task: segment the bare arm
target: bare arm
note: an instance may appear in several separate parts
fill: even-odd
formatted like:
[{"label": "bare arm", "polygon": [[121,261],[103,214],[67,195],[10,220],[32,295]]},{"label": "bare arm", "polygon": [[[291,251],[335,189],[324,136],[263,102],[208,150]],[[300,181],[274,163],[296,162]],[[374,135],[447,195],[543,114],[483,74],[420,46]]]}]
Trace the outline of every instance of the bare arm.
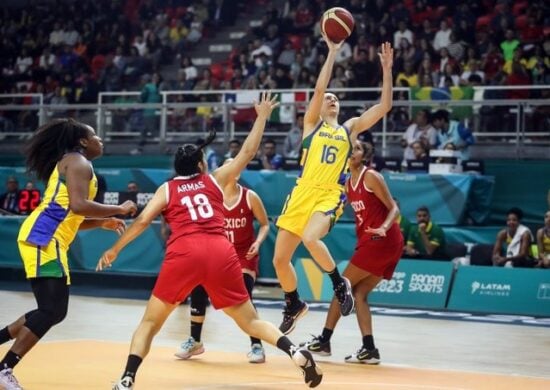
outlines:
[{"label": "bare arm", "polygon": [[536,237],[538,252],[538,259],[540,260],[544,260],[544,254],[545,256],[543,242],[544,232],[544,228],[540,228],[537,232]]},{"label": "bare arm", "polygon": [[260,244],[265,240],[268,234],[269,230],[269,222],[266,210],[260,197],[253,191],[249,191],[250,200],[251,208],[255,218],[259,222],[260,226],[256,239],[256,243]]},{"label": "bare arm", "polygon": [[331,78],[336,55],[343,43],[343,41],[337,44],[333,43],[326,36],[322,36],[327,44],[329,50],[325,61],[317,79],[313,95],[311,99],[304,117],[304,129],[303,136],[306,137],[315,127],[319,123],[321,108],[323,103],[324,95]]},{"label": "bare arm", "polygon": [[493,249],[493,264],[496,265],[501,265],[505,262],[505,258],[501,256],[502,245],[503,245],[505,238],[506,234],[506,230],[501,230],[497,235],[496,241],[494,246]]},{"label": "bare arm", "polygon": [[380,102],[371,107],[360,116],[352,118],[345,122],[345,126],[349,128],[351,132],[356,135],[369,129],[377,122],[381,119],[391,110],[392,106],[393,82],[392,70],[393,60],[393,50],[390,43],[387,42],[382,45],[382,52],[378,53],[383,70],[383,79],[381,97]]},{"label": "bare arm", "polygon": [[115,261],[120,251],[127,245],[140,235],[161,212],[167,205],[166,193],[167,189],[167,185],[165,184],[158,188],[153,197],[147,204],[143,211],[141,213],[124,233],[110,249],[104,252],[98,263],[96,270],[100,270],[111,265],[111,263]]},{"label": "bare arm", "polygon": [[69,197],[69,207],[75,214],[91,217],[106,217],[114,215],[134,214],[138,207],[132,202],[126,202],[121,205],[105,205],[88,199],[89,193],[89,184],[92,177],[92,168],[90,163],[81,155],[75,153],[67,156],[62,160],[60,170],[65,176],[67,189]]},{"label": "bare arm", "polygon": [[436,251],[439,246],[430,241],[428,234],[425,229],[420,228],[420,235],[426,251],[430,256]]},{"label": "bare arm", "polygon": [[529,255],[529,251],[531,242],[531,238],[530,233],[526,231],[521,238],[520,249],[518,253],[518,255],[514,256],[506,257],[506,261],[510,261],[514,262],[516,260],[527,257]]},{"label": "bare arm", "polygon": [[81,225],[79,226],[79,230],[86,230],[96,228],[102,228],[102,229],[115,231],[118,235],[122,235],[126,228],[126,224],[124,220],[112,217],[108,218],[92,219],[85,219]]},{"label": "bare arm", "polygon": [[380,199],[389,211],[387,216],[381,226],[377,227],[368,227],[365,231],[382,236],[386,235],[387,230],[389,230],[396,219],[400,214],[399,209],[390,192],[386,184],[382,175],[369,169],[364,176],[364,183],[366,187],[373,191],[377,198]]},{"label": "bare arm", "polygon": [[275,107],[277,107],[279,103],[276,102],[277,96],[271,96],[271,92],[262,92],[259,104],[254,101],[257,116],[252,129],[243,144],[241,149],[235,158],[229,163],[218,168],[213,172],[213,176],[222,188],[230,181],[235,180],[246,167],[256,154],[263,135],[266,123]]}]

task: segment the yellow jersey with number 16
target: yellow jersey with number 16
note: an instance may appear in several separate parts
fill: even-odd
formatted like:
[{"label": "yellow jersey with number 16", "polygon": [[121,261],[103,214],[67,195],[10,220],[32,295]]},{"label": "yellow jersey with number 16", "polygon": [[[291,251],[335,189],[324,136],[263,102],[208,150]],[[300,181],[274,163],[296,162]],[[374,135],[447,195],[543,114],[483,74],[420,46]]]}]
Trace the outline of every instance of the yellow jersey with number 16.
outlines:
[{"label": "yellow jersey with number 16", "polygon": [[347,128],[341,125],[334,127],[323,120],[313,132],[304,139],[302,143],[303,149],[301,163],[301,171],[296,184],[326,188],[343,189],[348,171],[348,160],[352,151],[350,132]]}]

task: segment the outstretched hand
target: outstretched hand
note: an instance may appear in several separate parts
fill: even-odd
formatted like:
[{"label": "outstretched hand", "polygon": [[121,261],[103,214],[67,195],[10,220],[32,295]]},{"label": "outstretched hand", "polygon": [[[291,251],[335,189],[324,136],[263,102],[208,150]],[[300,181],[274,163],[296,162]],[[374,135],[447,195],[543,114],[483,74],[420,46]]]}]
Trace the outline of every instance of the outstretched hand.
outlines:
[{"label": "outstretched hand", "polygon": [[101,227],[106,230],[108,230],[115,231],[119,236],[123,234],[126,228],[126,224],[123,220],[116,218],[112,217],[110,218],[106,218],[102,223]]},{"label": "outstretched hand", "polygon": [[103,254],[98,262],[97,266],[96,267],[96,271],[101,271],[106,268],[111,267],[112,262],[114,262],[118,256],[118,252],[111,248],[106,251]]},{"label": "outstretched hand", "polygon": [[393,48],[392,48],[390,43],[388,42],[384,42],[381,47],[381,51],[378,55],[380,59],[381,65],[384,71],[391,71],[393,64]]},{"label": "outstretched hand", "polygon": [[260,101],[258,102],[254,99],[254,105],[257,116],[264,116],[267,118],[269,118],[274,108],[275,108],[280,104],[277,101],[277,96],[276,94],[272,96],[271,91],[264,91],[260,93]]},{"label": "outstretched hand", "polygon": [[338,43],[331,41],[325,33],[322,33],[322,36],[328,47],[329,51],[338,51],[342,46],[344,42],[344,40]]}]

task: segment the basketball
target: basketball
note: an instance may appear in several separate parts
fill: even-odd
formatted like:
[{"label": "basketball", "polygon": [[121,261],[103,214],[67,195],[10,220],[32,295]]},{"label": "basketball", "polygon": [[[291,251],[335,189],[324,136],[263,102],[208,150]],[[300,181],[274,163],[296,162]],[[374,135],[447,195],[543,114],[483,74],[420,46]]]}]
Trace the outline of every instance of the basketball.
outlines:
[{"label": "basketball", "polygon": [[338,43],[344,40],[350,36],[354,27],[354,19],[351,13],[346,9],[339,7],[334,7],[324,12],[321,21],[321,29],[328,38],[334,43]]}]

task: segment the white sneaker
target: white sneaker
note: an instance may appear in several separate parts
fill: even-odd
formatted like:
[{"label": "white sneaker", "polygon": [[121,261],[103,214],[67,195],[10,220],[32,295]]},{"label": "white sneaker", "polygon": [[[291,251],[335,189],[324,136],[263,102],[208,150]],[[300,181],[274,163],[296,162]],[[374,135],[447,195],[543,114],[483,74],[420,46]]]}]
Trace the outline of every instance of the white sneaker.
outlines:
[{"label": "white sneaker", "polygon": [[247,355],[248,359],[249,359],[249,363],[264,363],[266,359],[265,357],[265,353],[264,349],[262,345],[257,343],[252,345],[251,350]]},{"label": "white sneaker", "polygon": [[133,388],[134,381],[130,376],[126,376],[113,385],[112,390],[132,390]]},{"label": "white sneaker", "polygon": [[0,371],[0,386],[5,390],[24,390],[18,382],[16,378],[13,374],[13,370],[10,368],[6,368]]},{"label": "white sneaker", "polygon": [[189,337],[186,341],[182,343],[179,350],[174,355],[180,359],[184,359],[184,360],[188,359],[192,356],[202,354],[205,350],[202,342],[197,342],[193,337]]}]

